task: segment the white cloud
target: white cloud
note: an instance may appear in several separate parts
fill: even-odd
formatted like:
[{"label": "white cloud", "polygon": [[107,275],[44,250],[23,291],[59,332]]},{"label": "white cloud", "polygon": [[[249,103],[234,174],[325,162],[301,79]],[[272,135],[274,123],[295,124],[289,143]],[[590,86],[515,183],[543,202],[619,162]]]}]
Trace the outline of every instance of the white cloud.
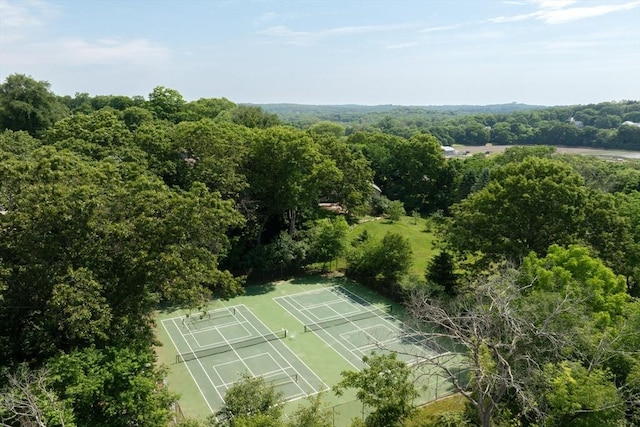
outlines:
[{"label": "white cloud", "polygon": [[28,0],[20,2],[11,2],[7,0],[0,0],[0,45],[2,56],[3,68],[16,68],[24,66],[36,66],[40,68],[51,66],[79,67],[87,65],[145,65],[159,63],[168,59],[170,52],[164,47],[142,38],[126,40],[111,38],[92,40],[80,38],[51,38],[48,33],[49,28],[61,14],[60,9],[37,0]]},{"label": "white cloud", "polygon": [[566,7],[577,2],[576,0],[531,0],[530,2],[538,5],[542,9],[548,10],[561,9]]},{"label": "white cloud", "polygon": [[610,4],[594,6],[552,9],[543,11],[537,19],[539,19],[549,24],[555,24],[568,22],[588,18],[600,16],[615,12],[634,9],[640,6],[640,1],[618,4]]},{"label": "white cloud", "polygon": [[489,19],[488,22],[496,23],[517,22],[532,19],[540,20],[547,24],[559,24],[589,18],[606,15],[607,14],[636,8],[640,6],[640,0],[636,0],[626,3],[593,5],[574,7],[570,7],[578,2],[572,0],[531,0],[539,9],[530,13],[507,16],[501,16]]},{"label": "white cloud", "polygon": [[295,31],[283,25],[270,27],[264,30],[258,32],[258,34],[269,36],[281,39],[287,44],[302,46],[310,45],[327,38],[349,35],[391,31],[408,27],[404,24],[398,24],[396,25],[379,25],[349,26],[332,28],[316,31]]},{"label": "white cloud", "polygon": [[406,43],[402,43],[391,45],[386,46],[387,49],[401,49],[413,47],[418,45],[418,43],[416,42],[404,42]]},{"label": "white cloud", "polygon": [[41,28],[45,26],[46,21],[53,19],[57,14],[57,9],[51,5],[38,1],[9,2],[8,0],[0,0],[0,44],[8,44],[17,42],[26,39],[29,32],[36,28]]},{"label": "white cloud", "polygon": [[16,66],[34,65],[43,67],[50,66],[78,67],[99,65],[104,66],[122,66],[126,65],[141,66],[153,66],[164,63],[168,60],[170,53],[167,49],[144,39],[124,40],[103,39],[95,41],[88,41],[76,38],[66,38],[37,43],[23,44],[18,48],[9,50],[4,48],[4,54],[6,62]]},{"label": "white cloud", "polygon": [[155,44],[145,39],[138,39],[121,41],[108,39],[103,39],[92,42],[80,39],[64,39],[54,42],[60,50],[59,51],[62,60],[70,63],[70,65],[109,65],[123,63],[137,65],[151,64],[164,61],[169,58],[169,51],[165,48]]},{"label": "white cloud", "polygon": [[457,29],[463,26],[463,24],[455,24],[457,25],[440,26],[427,28],[420,30],[421,33],[444,31]]}]

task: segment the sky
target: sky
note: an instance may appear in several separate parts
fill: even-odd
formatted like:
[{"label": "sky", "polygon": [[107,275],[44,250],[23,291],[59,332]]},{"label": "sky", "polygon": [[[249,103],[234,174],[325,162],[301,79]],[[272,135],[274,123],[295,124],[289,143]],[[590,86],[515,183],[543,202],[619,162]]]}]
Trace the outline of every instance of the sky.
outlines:
[{"label": "sky", "polygon": [[85,92],[94,95],[147,96],[158,85],[179,91],[188,100],[225,97],[236,103],[269,103],[394,105],[485,105],[515,102],[539,105],[568,105],[640,99],[640,0],[513,0],[505,1],[471,0],[371,1],[341,0],[236,1],[87,0],[63,1],[35,0],[0,0],[0,81],[4,82],[7,76],[18,73],[49,82],[54,93],[65,96]]}]

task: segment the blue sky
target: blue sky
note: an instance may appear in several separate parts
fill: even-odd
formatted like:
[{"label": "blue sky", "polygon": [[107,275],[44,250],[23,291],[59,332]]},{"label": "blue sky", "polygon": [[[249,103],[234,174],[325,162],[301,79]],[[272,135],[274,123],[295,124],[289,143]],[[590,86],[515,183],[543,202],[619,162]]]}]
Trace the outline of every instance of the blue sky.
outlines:
[{"label": "blue sky", "polygon": [[86,92],[92,95],[148,95],[156,85],[177,89],[188,101],[202,97],[225,97],[237,103],[376,104],[420,105],[489,104],[516,102],[545,105],[569,105],[628,99],[640,100],[640,0],[622,0],[408,1],[303,0],[277,1],[159,1],[94,1],[0,0],[0,80],[14,73],[27,74],[38,80],[50,81],[53,92],[62,95]]}]

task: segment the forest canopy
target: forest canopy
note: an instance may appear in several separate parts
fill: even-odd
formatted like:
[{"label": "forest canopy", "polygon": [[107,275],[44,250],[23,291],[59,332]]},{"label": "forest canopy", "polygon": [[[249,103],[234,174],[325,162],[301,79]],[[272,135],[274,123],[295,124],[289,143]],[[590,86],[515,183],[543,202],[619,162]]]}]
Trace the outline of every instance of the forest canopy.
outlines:
[{"label": "forest canopy", "polygon": [[[8,426],[26,425],[36,419],[49,426],[167,426],[176,394],[163,384],[165,368],[156,364],[153,311],[162,305],[197,310],[213,299],[227,299],[243,293],[247,284],[326,270],[339,258],[347,264],[342,273],[406,305],[416,324],[432,322],[462,345],[475,378],[458,389],[470,404],[468,423],[506,425],[632,425],[640,420],[640,355],[638,351],[640,276],[640,160],[617,161],[556,153],[557,145],[640,150],[640,101],[621,101],[582,106],[547,107],[515,105],[484,107],[319,107],[239,105],[225,98],[184,99],[178,90],[157,86],[147,96],[91,95],[57,96],[47,82],[14,73],[0,87],[0,417]],[[413,255],[409,241],[397,232],[378,238],[364,234],[347,242],[348,231],[363,217],[397,221],[406,213],[427,220],[437,239],[437,251],[422,279],[409,275]],[[515,145],[502,154],[444,157],[443,144],[482,145],[489,143]],[[404,399],[401,408],[383,408],[404,418],[414,413]],[[341,386],[367,387],[360,377],[347,375]],[[588,389],[598,390],[599,399],[589,399]]]}]

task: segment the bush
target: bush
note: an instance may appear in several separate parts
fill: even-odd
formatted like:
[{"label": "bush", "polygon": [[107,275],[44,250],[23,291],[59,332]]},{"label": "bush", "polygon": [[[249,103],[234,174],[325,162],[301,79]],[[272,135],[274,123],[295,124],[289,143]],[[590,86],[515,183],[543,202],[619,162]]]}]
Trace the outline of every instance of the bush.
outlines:
[{"label": "bush", "polygon": [[412,259],[412,253],[409,240],[397,232],[388,232],[380,242],[369,238],[363,241],[353,248],[347,257],[348,265],[346,275],[395,299],[402,296],[403,290],[400,284],[402,279],[410,270]]}]

